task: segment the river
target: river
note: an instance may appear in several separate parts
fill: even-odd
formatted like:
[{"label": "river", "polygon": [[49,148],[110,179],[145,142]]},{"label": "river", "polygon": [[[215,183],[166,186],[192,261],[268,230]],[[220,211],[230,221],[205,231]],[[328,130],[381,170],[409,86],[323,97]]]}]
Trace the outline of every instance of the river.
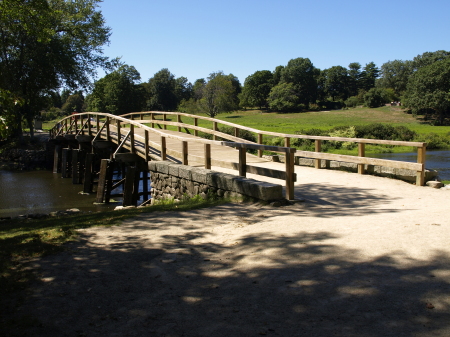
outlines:
[{"label": "river", "polygon": [[84,195],[79,194],[83,187],[80,183],[76,185],[72,184],[72,179],[65,179],[61,178],[61,174],[55,174],[50,171],[8,171],[0,170],[0,217],[15,216],[25,214],[29,214],[42,213],[47,214],[53,211],[65,210],[71,208],[77,208],[86,212],[90,211],[94,212],[99,211],[110,210],[120,204],[100,205],[94,205],[96,194]]},{"label": "river", "polygon": [[[450,151],[448,150],[446,151],[427,151],[426,156],[426,168],[431,170],[435,170],[439,172],[439,178],[442,180],[450,180]],[[411,162],[417,162],[417,152],[412,152],[410,153],[393,153],[373,154],[369,155],[370,157]]]}]

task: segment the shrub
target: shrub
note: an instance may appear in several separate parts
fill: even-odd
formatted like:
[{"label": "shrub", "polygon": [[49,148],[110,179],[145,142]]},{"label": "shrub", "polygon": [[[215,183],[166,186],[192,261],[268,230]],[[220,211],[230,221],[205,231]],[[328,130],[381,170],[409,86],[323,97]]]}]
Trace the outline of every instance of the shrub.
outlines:
[{"label": "shrub", "polygon": [[364,102],[367,107],[374,108],[379,107],[384,105],[384,104],[389,102],[389,98],[387,93],[385,89],[377,88],[371,88],[364,96]]},{"label": "shrub", "polygon": [[361,104],[362,104],[359,100],[357,96],[351,96],[353,97],[349,97],[344,103],[346,106],[347,107],[351,107],[353,108]]},{"label": "shrub", "polygon": [[356,136],[357,138],[378,139],[388,140],[411,141],[418,135],[413,131],[404,126],[393,126],[388,124],[376,123],[367,125],[361,126],[355,126]]},{"label": "shrub", "polygon": [[[337,128],[333,130],[335,131],[330,131],[329,136],[334,137],[356,138],[356,131],[354,125],[349,127],[337,129]],[[337,148],[352,149],[356,147],[358,143],[350,142],[346,142],[332,141],[331,144]]]}]

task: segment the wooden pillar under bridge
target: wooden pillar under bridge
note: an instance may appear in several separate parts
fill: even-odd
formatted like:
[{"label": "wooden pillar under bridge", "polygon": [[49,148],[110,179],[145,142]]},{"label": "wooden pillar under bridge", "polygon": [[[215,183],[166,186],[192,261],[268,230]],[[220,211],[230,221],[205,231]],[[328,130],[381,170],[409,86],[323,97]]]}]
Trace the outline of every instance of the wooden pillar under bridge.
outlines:
[{"label": "wooden pillar under bridge", "polygon": [[77,149],[72,149],[71,151],[72,161],[71,159],[72,177],[72,183],[74,184],[78,184],[80,183],[79,164],[79,159],[80,151]]},{"label": "wooden pillar under bridge", "polygon": [[125,177],[125,181],[123,191],[123,206],[137,206],[134,202],[135,196],[134,197],[135,191],[135,186],[136,174],[138,174],[138,170],[137,170],[136,166],[129,166],[126,168]]},{"label": "wooden pillar under bridge", "polygon": [[66,178],[70,177],[71,155],[71,151],[69,148],[66,148],[62,149],[61,169],[61,174],[62,178]]},{"label": "wooden pillar under bridge", "polygon": [[108,159],[102,159],[101,161],[99,179],[98,183],[97,192],[96,203],[109,203],[110,199],[110,195],[112,183],[112,174],[113,162]]},{"label": "wooden pillar under bridge", "polygon": [[53,173],[60,173],[61,171],[61,161],[62,149],[62,145],[58,144],[56,146],[55,144],[54,154]]},{"label": "wooden pillar under bridge", "polygon": [[148,168],[147,168],[142,171],[142,190],[143,200],[145,201],[149,199],[149,173]]},{"label": "wooden pillar under bridge", "polygon": [[93,164],[94,154],[92,153],[87,153],[86,156],[84,170],[83,189],[83,193],[91,193],[92,191],[93,177]]}]

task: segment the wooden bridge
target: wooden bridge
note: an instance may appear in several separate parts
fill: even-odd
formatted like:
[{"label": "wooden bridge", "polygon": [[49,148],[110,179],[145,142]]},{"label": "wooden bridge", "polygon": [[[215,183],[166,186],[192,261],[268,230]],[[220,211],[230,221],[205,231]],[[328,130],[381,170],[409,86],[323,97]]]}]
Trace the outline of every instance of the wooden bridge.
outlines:
[{"label": "wooden bridge", "polygon": [[[74,183],[84,183],[84,192],[90,192],[94,181],[92,165],[94,158],[92,149],[105,149],[99,171],[97,194],[97,202],[108,201],[111,190],[123,183],[123,190],[124,205],[136,203],[136,196],[125,191],[133,189],[125,183],[125,178],[108,186],[107,181],[112,181],[108,176],[108,160],[118,160],[124,162],[136,162],[137,158],[144,163],[153,160],[167,160],[187,165],[218,169],[222,168],[234,170],[239,177],[254,174],[262,178],[267,177],[284,181],[286,199],[290,200],[294,199],[294,184],[298,179],[294,169],[295,157],[313,158],[317,170],[322,167],[321,162],[333,160],[358,164],[358,174],[364,174],[367,165],[377,165],[387,167],[412,170],[416,172],[416,185],[424,186],[426,143],[352,138],[297,135],[263,131],[212,118],[175,112],[150,111],[126,114],[121,116],[91,112],[77,114],[62,119],[50,132],[51,139],[56,142],[54,172],[61,171],[64,176],[72,176]],[[365,144],[381,144],[413,147],[417,149],[417,163],[370,158],[365,156]],[[330,154],[321,152],[321,143],[327,141],[355,142],[358,146],[358,156]],[[290,146],[291,139],[312,139],[315,143],[315,151],[299,151]],[[275,169],[267,165],[268,160],[263,158],[263,151],[281,154],[285,162]],[[284,137],[284,147],[263,145],[265,137]],[[240,137],[243,132],[254,135],[253,141]],[[143,191],[144,199],[150,201],[148,191]],[[218,126],[224,124],[228,129],[226,133]],[[199,120],[204,126],[207,122],[212,128],[199,126]],[[143,180],[148,179],[148,175],[144,174]]]}]

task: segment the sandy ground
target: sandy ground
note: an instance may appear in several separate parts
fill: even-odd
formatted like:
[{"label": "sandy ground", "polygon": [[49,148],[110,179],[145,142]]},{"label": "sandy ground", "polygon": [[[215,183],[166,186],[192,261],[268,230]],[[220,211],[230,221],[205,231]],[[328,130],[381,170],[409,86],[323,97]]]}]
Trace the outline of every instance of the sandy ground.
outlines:
[{"label": "sandy ground", "polygon": [[230,204],[194,211],[145,214],[109,228],[93,228],[80,231],[80,241],[68,244],[66,252],[44,258],[34,263],[41,279],[33,285],[31,294],[16,312],[31,321],[19,334],[33,336],[361,336],[450,336],[450,190],[437,190],[427,187],[418,187],[399,181],[384,178],[308,168],[296,168],[298,180],[294,195],[306,201],[278,208],[256,204]]}]

